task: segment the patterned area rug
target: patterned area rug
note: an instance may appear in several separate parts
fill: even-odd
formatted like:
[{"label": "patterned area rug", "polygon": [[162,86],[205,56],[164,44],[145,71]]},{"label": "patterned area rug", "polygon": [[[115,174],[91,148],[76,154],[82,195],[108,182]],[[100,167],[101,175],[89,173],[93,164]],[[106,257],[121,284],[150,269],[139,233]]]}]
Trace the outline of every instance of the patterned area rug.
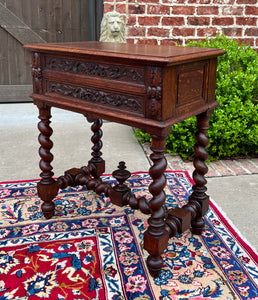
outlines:
[{"label": "patterned area rug", "polygon": [[[164,300],[179,299],[258,299],[257,286],[258,273],[257,256],[251,248],[244,242],[212,203],[205,219],[206,224],[203,236],[193,236],[189,230],[182,234],[170,239],[169,247],[164,254],[164,267],[159,277],[154,279],[149,276],[145,264],[147,254],[143,247],[143,234],[147,227],[146,216],[128,207],[120,208],[110,204],[109,199],[99,196],[80,187],[61,190],[55,201],[56,205],[56,214],[50,221],[44,218],[40,210],[41,202],[36,193],[36,181],[8,183],[0,183],[0,299],[13,299],[17,300],[30,299],[71,299],[75,300],[90,299],[116,300],[129,299],[141,300],[156,299]],[[168,181],[166,206],[173,207],[184,205],[191,190],[192,182],[186,172],[167,172],[166,176]],[[147,173],[135,173],[127,182],[138,196],[148,196],[148,185],[151,180]],[[104,181],[115,182],[111,176],[104,176]]]}]

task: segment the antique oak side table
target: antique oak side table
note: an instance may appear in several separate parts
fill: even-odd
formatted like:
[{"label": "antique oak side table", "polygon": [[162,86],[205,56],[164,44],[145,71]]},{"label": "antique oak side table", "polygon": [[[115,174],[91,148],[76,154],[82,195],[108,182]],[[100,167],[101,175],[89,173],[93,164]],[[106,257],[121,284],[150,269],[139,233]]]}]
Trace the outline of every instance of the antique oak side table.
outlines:
[{"label": "antique oak side table", "polygon": [[[38,184],[38,194],[43,201],[42,210],[45,218],[53,217],[55,207],[53,201],[59,189],[69,186],[83,185],[99,194],[103,193],[110,198],[112,203],[122,206],[128,204],[133,208],[150,215],[148,222],[149,226],[144,235],[144,247],[149,253],[147,264],[150,274],[155,277],[159,275],[163,262],[161,255],[167,247],[169,238],[190,228],[194,234],[201,234],[204,224],[203,216],[208,211],[209,199],[206,193],[206,181],[204,177],[208,170],[205,162],[209,156],[205,149],[208,144],[207,132],[210,115],[217,104],[215,100],[215,86],[217,57],[226,52],[218,49],[155,46],[93,42],[77,42],[73,43],[37,44],[24,46],[32,52],[33,99],[39,110],[39,131],[41,180]],[[153,180],[149,187],[149,191],[152,197],[149,203],[143,196],[137,199],[131,191],[124,183],[130,176],[123,162],[119,162],[119,168],[112,173],[118,182],[114,187],[102,181],[101,176],[105,169],[105,163],[101,156],[102,119],[120,123],[139,128],[150,134],[152,138],[151,157],[153,164],[148,172]],[[197,125],[194,167],[193,177],[195,184],[188,203],[181,208],[166,210],[164,205],[166,198],[164,190],[166,179],[164,173],[167,164],[164,156],[166,139],[172,125],[192,116],[197,116]],[[93,144],[91,158],[87,166],[70,169],[56,180],[54,179],[51,164],[53,157],[50,151],[53,145],[51,140],[50,113],[52,106],[83,114],[92,124],[91,129],[93,133],[91,140]]]}]

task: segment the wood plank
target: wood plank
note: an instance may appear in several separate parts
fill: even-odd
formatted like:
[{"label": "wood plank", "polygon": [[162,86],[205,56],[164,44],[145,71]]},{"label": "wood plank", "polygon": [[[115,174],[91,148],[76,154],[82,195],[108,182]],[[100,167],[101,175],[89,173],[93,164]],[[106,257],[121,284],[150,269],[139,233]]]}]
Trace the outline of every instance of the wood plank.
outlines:
[{"label": "wood plank", "polygon": [[[30,64],[28,63],[29,55],[28,51],[26,51],[18,41],[10,35],[8,33],[7,38],[6,48],[8,53],[8,57],[7,58],[8,64],[7,68],[9,73],[8,83],[11,84],[17,85],[18,84],[27,84],[31,83]],[[25,61],[27,61],[27,65],[26,67]]]},{"label": "wood plank", "polygon": [[62,7],[62,18],[63,26],[62,24],[63,32],[63,42],[66,41],[72,41],[71,37],[72,19],[71,10],[72,4],[72,0],[63,0]]},{"label": "wood plank", "polygon": [[19,2],[23,3],[22,4],[22,9],[21,7],[22,14],[20,18],[33,30],[32,27],[32,20],[31,16],[35,13],[32,9],[31,2],[30,0],[23,0]]},{"label": "wood plank", "polygon": [[62,42],[63,40],[63,27],[62,10],[62,0],[54,0],[52,6],[55,9],[54,14],[54,22],[52,25],[52,30],[54,30],[55,34],[55,38],[56,42]]},{"label": "wood plank", "polygon": [[0,4],[0,26],[4,29],[9,33],[23,45],[31,43],[40,42],[45,42],[45,40],[43,39],[36,33],[27,25],[13,13],[1,3]]},{"label": "wood plank", "polygon": [[84,1],[80,1],[81,6],[80,11],[78,14],[80,18],[81,22],[80,29],[80,39],[81,41],[92,40],[91,31],[92,25],[94,26],[95,19],[94,14],[94,9],[92,10],[94,7],[92,4],[92,0],[90,0],[86,2]]},{"label": "wood plank", "polygon": [[32,92],[32,85],[0,85],[0,103],[20,102],[31,102],[32,100],[29,96]]},{"label": "wood plank", "polygon": [[79,41],[81,37],[80,35],[81,21],[80,14],[82,13],[80,10],[80,0],[76,1],[73,1],[71,8],[72,24],[72,34],[71,41]]},{"label": "wood plank", "polygon": [[0,40],[2,45],[5,45],[2,47],[1,45],[0,50],[0,84],[9,84],[9,75],[10,77],[8,66],[8,49],[6,46],[8,42],[8,33],[4,30],[0,28]]},{"label": "wood plank", "polygon": [[47,14],[46,12],[49,0],[38,0],[38,17],[37,24],[41,31],[41,36],[48,42],[52,40],[54,40],[49,37],[51,36],[49,32]]},{"label": "wood plank", "polygon": [[17,46],[17,40],[10,35],[8,35],[8,58],[9,66],[10,78],[9,83],[12,84],[20,84],[18,77],[19,79],[20,75],[20,69],[18,65],[18,56],[20,56],[15,54],[21,49],[18,49]]},{"label": "wood plank", "polygon": [[42,36],[42,31],[39,25],[39,1],[37,0],[30,0],[31,13],[30,18],[31,27],[34,32],[35,32],[44,39],[45,39],[43,35]]}]

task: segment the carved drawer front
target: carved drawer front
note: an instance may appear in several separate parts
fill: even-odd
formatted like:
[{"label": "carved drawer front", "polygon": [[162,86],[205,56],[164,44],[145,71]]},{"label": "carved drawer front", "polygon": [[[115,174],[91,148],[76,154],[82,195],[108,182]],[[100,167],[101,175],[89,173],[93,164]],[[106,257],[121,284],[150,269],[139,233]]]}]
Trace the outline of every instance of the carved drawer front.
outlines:
[{"label": "carved drawer front", "polygon": [[101,105],[113,110],[127,112],[143,116],[144,109],[143,105],[143,101],[145,93],[144,78],[144,68],[134,67],[80,60],[61,58],[63,57],[45,57],[45,67],[43,72],[43,76],[45,84],[44,94],[53,97],[59,97],[66,101],[72,98],[80,101],[80,104],[95,105]]},{"label": "carved drawer front", "polygon": [[46,65],[45,68],[47,70],[64,72],[68,72],[73,74],[110,79],[115,80],[130,82],[140,84],[144,84],[144,69],[135,67],[118,65],[99,63],[92,61],[81,60],[62,58],[63,57],[58,58],[54,57],[46,57],[45,60]]},{"label": "carved drawer front", "polygon": [[113,92],[101,91],[97,89],[83,87],[74,85],[70,85],[65,83],[54,82],[48,81],[47,84],[47,94],[53,95],[57,97],[59,96],[69,98],[70,97],[81,100],[81,103],[85,102],[89,105],[94,104],[108,106],[109,108],[132,112],[132,113],[142,115],[143,109],[142,102],[142,98],[135,96],[135,97]]}]

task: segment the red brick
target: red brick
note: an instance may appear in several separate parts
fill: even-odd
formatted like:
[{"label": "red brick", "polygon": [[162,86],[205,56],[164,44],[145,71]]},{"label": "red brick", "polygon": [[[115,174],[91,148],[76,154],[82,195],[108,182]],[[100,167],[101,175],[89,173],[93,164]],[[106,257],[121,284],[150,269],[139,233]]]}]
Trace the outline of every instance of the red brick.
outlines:
[{"label": "red brick", "polygon": [[252,38],[240,38],[238,39],[237,40],[239,45],[241,45],[243,43],[246,45],[254,46],[254,39]]},{"label": "red brick", "polygon": [[174,28],[173,31],[173,35],[176,36],[191,36],[195,35],[195,29],[193,28]]},{"label": "red brick", "polygon": [[242,165],[237,164],[235,160],[223,160],[223,161],[228,167],[230,169],[237,175],[244,175],[249,173],[241,166]]},{"label": "red brick", "polygon": [[138,20],[139,25],[147,25],[145,26],[152,25],[158,25],[160,20],[160,19],[159,15],[158,17],[152,16],[140,16],[139,15]]},{"label": "red brick", "polygon": [[210,23],[210,18],[208,17],[188,17],[188,23],[189,25],[200,26],[209,25]]},{"label": "red brick", "polygon": [[218,13],[218,7],[216,6],[204,6],[202,7],[203,6],[197,8],[197,14],[200,15],[217,15]]},{"label": "red brick", "polygon": [[159,0],[147,0],[149,1],[143,0],[139,0],[135,2],[137,2],[142,3],[140,2],[147,3],[145,2],[152,3],[159,3]]},{"label": "red brick", "polygon": [[197,36],[206,36],[204,37],[209,36],[216,36],[216,35],[218,32],[217,28],[210,27],[208,28],[202,28],[198,29],[197,34]]},{"label": "red brick", "polygon": [[137,44],[144,44],[153,45],[157,45],[158,44],[157,39],[139,39],[137,42]]},{"label": "red brick", "polygon": [[170,8],[169,6],[159,5],[148,5],[148,6],[147,10],[148,14],[154,14],[159,15],[170,14]]},{"label": "red brick", "polygon": [[124,4],[117,4],[116,7],[116,11],[122,14],[125,14],[126,12],[126,5]]},{"label": "red brick", "polygon": [[129,35],[127,36],[145,36],[145,31],[146,31],[144,27],[129,27],[128,30],[127,34]]},{"label": "red brick", "polygon": [[256,166],[256,165],[252,163],[252,160],[246,159],[237,159],[236,161],[252,174],[254,174],[258,173],[258,166]]},{"label": "red brick", "polygon": [[169,36],[169,29],[160,28],[154,27],[150,28],[149,27],[147,34],[149,36],[167,37]]},{"label": "red brick", "polygon": [[257,2],[257,0],[237,0],[237,4],[256,4]]},{"label": "red brick", "polygon": [[179,162],[170,162],[168,165],[170,169],[170,170],[177,171],[182,171],[182,167]]},{"label": "red brick", "polygon": [[195,3],[200,4],[210,4],[214,2],[211,0],[188,0],[188,3],[191,4]]},{"label": "red brick", "polygon": [[114,10],[114,5],[109,4],[105,4],[104,7],[104,13],[106,13]]},{"label": "red brick", "polygon": [[242,28],[222,28],[222,33],[226,35],[227,36],[241,36],[242,34]]},{"label": "red brick", "polygon": [[220,175],[213,166],[211,162],[208,166],[207,164],[208,168],[208,173],[204,176],[209,177],[216,177]]},{"label": "red brick", "polygon": [[256,6],[257,7],[253,6],[246,6],[245,11],[246,14],[251,15],[258,15],[258,7]]},{"label": "red brick", "polygon": [[235,0],[214,0],[213,3],[216,4],[226,4],[227,5],[236,3],[235,2]]},{"label": "red brick", "polygon": [[192,177],[193,172],[195,169],[193,165],[193,162],[183,162],[183,166],[185,170],[189,172],[190,176]]},{"label": "red brick", "polygon": [[165,39],[161,40],[160,44],[162,45],[169,46],[173,46],[177,43],[178,45],[182,45],[182,43],[183,43],[181,39]]},{"label": "red brick", "polygon": [[227,6],[228,7],[223,7],[222,10],[222,14],[225,15],[240,15],[240,17],[243,13],[243,7],[239,7]]},{"label": "red brick", "polygon": [[[251,164],[254,164],[257,168],[258,166],[258,158],[253,158],[249,160],[253,163]],[[258,40],[256,40],[256,44],[257,46],[258,44],[257,44]]]},{"label": "red brick", "polygon": [[195,12],[195,7],[193,6],[173,6],[172,11],[173,14],[180,15],[180,14],[185,15],[193,15]]},{"label": "red brick", "polygon": [[254,28],[247,28],[245,31],[245,35],[250,36],[258,36],[258,28],[256,27]]},{"label": "red brick", "polygon": [[[173,5],[178,4],[184,4],[185,2],[185,0],[173,0],[173,4]],[[163,0],[163,3],[167,3],[171,5],[172,0],[171,2],[171,0]]]},{"label": "red brick", "polygon": [[251,25],[255,26],[256,24],[256,20],[257,20],[256,18],[244,17],[237,17],[236,20],[236,24],[239,25]]},{"label": "red brick", "polygon": [[168,162],[171,162],[173,161],[180,162],[181,164],[182,160],[181,156],[168,153],[166,153],[165,156]]},{"label": "red brick", "polygon": [[135,40],[136,39],[131,38],[127,38],[126,41],[127,44],[134,44]]},{"label": "red brick", "polygon": [[226,176],[233,175],[232,171],[228,169],[229,168],[220,161],[216,161],[211,163],[212,166],[219,175],[220,173],[220,176]]},{"label": "red brick", "polygon": [[136,16],[129,15],[127,18],[126,25],[130,26],[131,25],[135,25],[136,23]]},{"label": "red brick", "polygon": [[163,17],[162,21],[162,25],[165,26],[180,26],[185,25],[185,22],[183,17]]},{"label": "red brick", "polygon": [[145,5],[135,5],[132,4],[128,5],[128,13],[131,14],[144,14],[145,12]]},{"label": "red brick", "polygon": [[221,17],[223,18],[213,18],[212,23],[214,25],[221,25],[223,26],[232,25],[234,24],[234,20],[233,18],[229,18],[225,17],[226,18]]}]

